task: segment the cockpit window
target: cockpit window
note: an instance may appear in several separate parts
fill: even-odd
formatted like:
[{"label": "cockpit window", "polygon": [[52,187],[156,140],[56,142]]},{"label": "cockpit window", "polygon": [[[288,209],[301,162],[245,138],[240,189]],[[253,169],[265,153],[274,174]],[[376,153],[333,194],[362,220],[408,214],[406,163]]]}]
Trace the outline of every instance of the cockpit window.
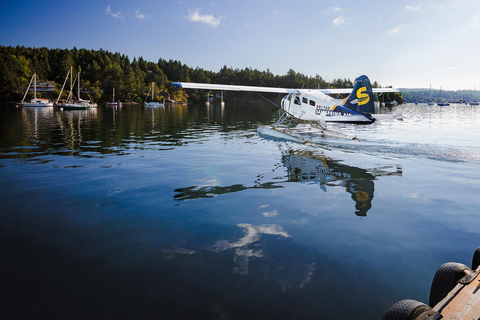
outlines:
[{"label": "cockpit window", "polygon": [[294,103],[300,105],[301,103],[299,97],[295,97]]}]

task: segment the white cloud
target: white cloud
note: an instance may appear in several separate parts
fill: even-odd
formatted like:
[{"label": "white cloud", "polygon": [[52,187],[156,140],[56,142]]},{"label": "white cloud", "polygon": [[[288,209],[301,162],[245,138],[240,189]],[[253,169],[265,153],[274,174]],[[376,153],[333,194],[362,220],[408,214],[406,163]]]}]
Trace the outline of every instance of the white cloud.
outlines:
[{"label": "white cloud", "polygon": [[454,71],[458,71],[460,69],[456,67],[450,67],[449,69]]},{"label": "white cloud", "polygon": [[401,25],[401,26],[395,28],[389,31],[387,31],[387,34],[390,36],[392,36],[398,33],[399,33],[401,28],[405,27],[405,25]]},{"label": "white cloud", "polygon": [[419,198],[420,194],[417,192],[418,193],[413,193],[409,195],[405,195],[404,198],[412,198],[414,199]]},{"label": "white cloud", "polygon": [[346,21],[347,17],[346,19],[343,15],[333,20],[332,23],[333,25],[338,26],[342,24]]},{"label": "white cloud", "polygon": [[279,19],[281,16],[281,11],[277,10],[276,10],[274,11],[270,14],[271,19],[272,18],[275,19]]},{"label": "white cloud", "polygon": [[351,10],[351,8],[345,8],[334,6],[336,7],[330,7],[331,10],[335,12],[340,12],[344,11]]},{"label": "white cloud", "polygon": [[189,21],[194,22],[200,22],[208,25],[214,27],[218,26],[220,24],[221,20],[226,18],[222,16],[218,17],[214,17],[213,15],[209,15],[207,14],[203,15],[199,13],[199,9],[198,9],[194,11],[190,11],[188,16],[186,17]]},{"label": "white cloud", "polygon": [[412,6],[407,5],[405,9],[408,11],[420,11],[421,9],[421,7],[419,6],[414,7]]},{"label": "white cloud", "polygon": [[107,7],[106,13],[110,15],[115,18],[120,19],[124,18],[126,17],[121,15],[121,11],[116,12],[118,13],[113,13],[111,10],[110,6],[108,4]]},{"label": "white cloud", "polygon": [[137,10],[135,13],[135,17],[138,19],[142,20],[146,18],[146,15],[142,13],[140,13],[140,10]]},{"label": "white cloud", "polygon": [[263,212],[262,215],[266,217],[276,217],[278,215],[278,211],[276,210],[272,210],[274,211]]}]

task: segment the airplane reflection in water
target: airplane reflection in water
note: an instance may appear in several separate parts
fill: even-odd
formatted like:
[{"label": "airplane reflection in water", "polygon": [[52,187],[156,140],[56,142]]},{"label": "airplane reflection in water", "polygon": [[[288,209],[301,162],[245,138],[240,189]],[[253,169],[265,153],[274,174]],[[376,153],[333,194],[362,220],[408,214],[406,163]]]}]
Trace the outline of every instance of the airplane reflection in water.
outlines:
[{"label": "airplane reflection in water", "polygon": [[402,172],[401,166],[385,166],[372,169],[364,169],[343,164],[339,161],[334,159],[328,158],[322,155],[316,155],[310,151],[290,151],[282,154],[282,161],[287,168],[288,172],[288,181],[295,182],[307,182],[316,181],[324,192],[327,192],[327,187],[344,187],[347,192],[351,194],[351,198],[355,201],[355,214],[359,216],[366,216],[367,212],[372,206],[372,200],[374,196],[374,180],[379,176],[388,176],[392,175],[401,176]]},{"label": "airplane reflection in water", "polygon": [[[282,164],[287,170],[286,180],[282,181],[275,179],[275,182],[261,182],[267,174],[261,174],[255,182],[254,186],[246,186],[239,184],[228,186],[194,186],[176,189],[177,194],[174,196],[175,200],[189,200],[203,198],[212,198],[218,195],[242,191],[249,189],[264,189],[283,188],[282,183],[289,182],[311,183],[314,182],[318,183],[321,189],[326,193],[328,187],[343,187],[351,196],[355,203],[355,214],[359,216],[366,216],[368,211],[372,206],[372,200],[374,196],[374,180],[380,176],[402,176],[402,168],[398,165],[394,166],[390,165],[382,166],[370,169],[365,169],[347,165],[338,160],[327,157],[322,154],[306,150],[294,150],[292,149],[282,150],[280,143],[279,146],[282,153]],[[272,172],[277,170],[279,168],[275,168]]]}]

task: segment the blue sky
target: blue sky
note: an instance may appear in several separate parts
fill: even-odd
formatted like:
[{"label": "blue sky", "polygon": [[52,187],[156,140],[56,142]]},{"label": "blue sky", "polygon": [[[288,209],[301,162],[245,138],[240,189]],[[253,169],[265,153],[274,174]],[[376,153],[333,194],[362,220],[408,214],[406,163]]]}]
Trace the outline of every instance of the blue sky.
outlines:
[{"label": "blue sky", "polygon": [[148,61],[156,61],[160,58],[178,60],[191,67],[217,71],[224,66],[241,69],[249,67],[263,71],[268,69],[275,74],[283,75],[291,68],[297,72],[313,76],[318,74],[328,81],[337,78],[354,78],[363,73],[385,86],[434,88],[453,89],[480,89],[480,0],[386,0],[382,1],[362,0],[315,1],[311,0],[280,0],[206,1],[202,0],[144,1],[103,1],[95,0],[73,1],[11,1],[1,0],[0,5],[0,45],[21,45],[30,47],[103,49],[128,55],[131,59],[141,56]]}]

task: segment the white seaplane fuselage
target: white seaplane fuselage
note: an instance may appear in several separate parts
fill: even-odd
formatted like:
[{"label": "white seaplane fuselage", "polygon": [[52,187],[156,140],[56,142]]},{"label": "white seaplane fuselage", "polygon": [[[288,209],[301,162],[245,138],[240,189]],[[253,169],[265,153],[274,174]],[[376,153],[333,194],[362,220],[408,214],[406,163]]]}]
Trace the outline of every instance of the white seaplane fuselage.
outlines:
[{"label": "white seaplane fuselage", "polygon": [[347,110],[341,106],[344,100],[340,99],[335,99],[318,90],[311,89],[297,89],[297,93],[290,93],[281,100],[281,109],[300,120],[308,121],[331,122],[343,122],[348,123],[369,124],[376,120],[372,118],[369,118],[363,114],[357,113],[351,110]]}]

